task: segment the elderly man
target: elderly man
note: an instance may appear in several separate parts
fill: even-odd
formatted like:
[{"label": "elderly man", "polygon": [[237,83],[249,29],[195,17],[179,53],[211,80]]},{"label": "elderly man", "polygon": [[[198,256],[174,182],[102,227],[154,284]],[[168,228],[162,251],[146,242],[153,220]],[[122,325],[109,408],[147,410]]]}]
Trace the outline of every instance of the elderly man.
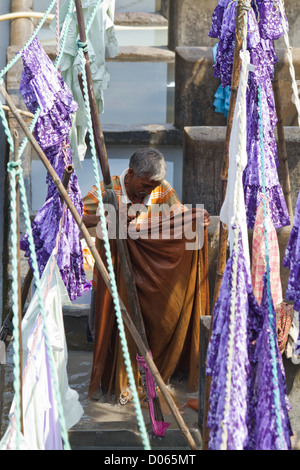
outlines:
[{"label": "elderly man", "polygon": [[[166,172],[166,164],[163,155],[155,149],[145,148],[134,153],[130,159],[129,168],[120,175],[112,178],[113,187],[119,204],[122,222],[126,213],[127,236],[126,240],[131,261],[150,350],[163,379],[167,383],[177,368],[186,369],[189,375],[189,386],[191,390],[197,389],[200,315],[209,314],[207,235],[205,228],[210,222],[209,214],[205,211],[188,210],[179,200],[174,188],[165,180]],[[96,267],[93,279],[95,324],[91,327],[94,338],[94,354],[89,393],[90,397],[100,390],[110,395],[115,393],[123,404],[130,395],[126,370],[114,315],[114,309],[112,299]],[[104,263],[106,258],[99,225],[97,189],[95,185],[83,200],[84,208],[83,220],[87,227],[98,226],[96,244]],[[110,236],[111,250],[119,294],[129,311],[127,295],[113,236]],[[191,242],[190,233],[195,238],[195,226],[200,212],[202,216],[202,226],[204,234],[203,248],[187,249],[187,242]],[[128,332],[127,341],[138,386],[139,374],[136,359],[137,349],[131,336]],[[104,200],[106,191],[102,183],[101,189]],[[181,216],[191,214],[189,219]],[[110,215],[110,224],[115,219]],[[162,223],[168,221],[167,226]]]}]

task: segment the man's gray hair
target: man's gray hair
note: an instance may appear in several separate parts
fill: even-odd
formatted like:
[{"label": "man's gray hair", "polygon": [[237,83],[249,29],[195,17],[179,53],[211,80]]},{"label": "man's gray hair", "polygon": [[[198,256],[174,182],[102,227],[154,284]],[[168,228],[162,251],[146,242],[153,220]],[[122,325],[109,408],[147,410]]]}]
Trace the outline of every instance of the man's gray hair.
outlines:
[{"label": "man's gray hair", "polygon": [[138,150],[131,156],[129,163],[129,167],[133,170],[135,175],[139,177],[148,177],[152,181],[162,182],[166,176],[166,164],[165,159],[162,153],[155,149],[146,147]]}]

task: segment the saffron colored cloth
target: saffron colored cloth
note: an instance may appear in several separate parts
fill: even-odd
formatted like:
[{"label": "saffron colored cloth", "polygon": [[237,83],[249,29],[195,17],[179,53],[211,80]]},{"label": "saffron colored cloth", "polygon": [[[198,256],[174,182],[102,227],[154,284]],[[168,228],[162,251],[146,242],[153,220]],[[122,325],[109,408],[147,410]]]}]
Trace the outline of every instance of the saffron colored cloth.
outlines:
[{"label": "saffron colored cloth", "polygon": [[[146,224],[140,223],[140,237],[127,236],[127,243],[149,345],[154,361],[164,381],[168,383],[173,373],[179,368],[188,371],[188,382],[190,390],[198,390],[199,342],[200,316],[209,313],[208,270],[208,250],[207,231],[202,228],[203,234],[201,242],[202,248],[187,249],[187,243],[191,245],[196,236],[196,211],[185,211],[171,185],[164,183],[153,191],[149,202],[163,203],[167,206],[181,208],[181,213],[169,217],[170,236],[167,240],[162,238],[164,228],[162,222],[155,223],[150,227]],[[94,273],[95,306],[94,341],[93,363],[89,391],[90,396],[101,387],[101,391],[121,397],[128,391],[128,380],[116,323],[112,298],[96,267]],[[119,295],[128,309],[128,303],[125,284],[117,254],[115,240],[111,239],[111,252]],[[136,360],[137,348],[131,336],[127,331],[126,337],[137,385],[141,384]],[[96,211],[90,206],[97,205],[93,190],[84,200],[84,209]],[[106,265],[106,256],[102,241],[98,237],[95,244]],[[126,195],[122,191],[119,178],[113,178],[116,193],[121,198]],[[154,237],[151,237],[153,226],[157,229]],[[148,205],[147,213],[152,211]]]},{"label": "saffron colored cloth", "polygon": [[[256,219],[253,233],[252,250],[252,261],[251,272],[253,291],[256,298],[259,304],[261,303],[264,285],[263,277],[266,271],[265,230],[264,226],[263,203],[262,200],[257,211]],[[274,306],[277,307],[283,300],[282,287],[280,275],[280,254],[277,233],[275,229],[270,216],[269,206],[267,202],[267,217],[265,223],[268,239],[269,259],[271,290],[272,298]]]},{"label": "saffron colored cloth", "polygon": [[[40,113],[35,128],[35,137],[60,179],[63,178],[65,167],[73,164],[72,154],[68,137],[71,127],[71,114],[75,112],[78,107],[74,100],[71,92],[43,49],[38,39],[37,37],[22,53],[24,68],[21,76],[20,89],[21,94],[28,109],[34,113],[39,109]],[[83,259],[80,241],[80,231],[68,208],[64,213],[63,224],[60,229],[57,262],[64,282],[67,288],[71,301],[82,295],[86,280],[83,265]],[[32,225],[33,234],[39,270],[41,276],[49,258],[56,244],[60,221],[63,214],[62,203],[57,188],[49,174],[48,173],[46,178],[47,190],[46,201],[36,215]],[[70,198],[81,216],[83,211],[81,192],[75,171],[71,175],[68,188]],[[21,248],[29,259],[29,263],[31,267],[28,234],[21,239]]]},{"label": "saffron colored cloth", "polygon": [[[278,60],[273,45],[273,40],[277,39],[284,34],[280,12],[274,5],[273,0],[256,0],[247,14],[247,48],[250,54],[250,63],[255,67],[255,71],[249,73],[247,93],[247,151],[248,163],[244,171],[243,180],[248,228],[254,228],[257,207],[260,202],[260,194],[262,187],[260,160],[260,152],[258,86],[261,86],[264,150],[266,166],[265,173],[265,180],[267,197],[269,201],[272,220],[275,228],[283,227],[290,224],[288,212],[283,193],[278,176],[277,168],[279,164],[274,130],[277,120],[272,84],[274,76],[274,65]],[[214,76],[220,78],[222,87],[230,86],[231,82],[234,57],[236,12],[237,3],[230,0],[220,0],[212,16],[212,24],[208,36],[219,39],[214,67]]]},{"label": "saffron colored cloth", "polygon": [[[35,292],[22,322],[22,335],[23,357],[24,362],[22,383],[23,397],[23,420],[24,432],[20,440],[20,450],[59,450],[63,449],[56,397],[50,370],[48,351],[46,347],[42,320],[37,292]],[[79,401],[77,392],[69,387],[67,372],[67,363],[68,359],[63,320],[62,305],[70,305],[70,301],[53,255],[49,260],[41,279],[41,289],[44,300],[46,323],[51,352],[54,363],[54,371],[58,385],[67,430],[76,424],[84,413]],[[14,417],[15,401],[13,401],[9,425],[0,443],[0,450],[15,450],[17,445]]]}]

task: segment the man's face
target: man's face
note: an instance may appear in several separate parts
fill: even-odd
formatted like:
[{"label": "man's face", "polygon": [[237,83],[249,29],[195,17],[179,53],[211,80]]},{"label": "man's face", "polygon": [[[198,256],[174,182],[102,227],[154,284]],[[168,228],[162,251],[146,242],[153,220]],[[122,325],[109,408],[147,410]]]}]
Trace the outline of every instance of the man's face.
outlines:
[{"label": "man's face", "polygon": [[128,172],[128,193],[131,193],[129,194],[138,198],[143,198],[150,194],[156,187],[160,185],[160,182],[155,181],[151,180],[147,177],[140,177],[136,176],[132,170],[133,169],[129,169]]}]

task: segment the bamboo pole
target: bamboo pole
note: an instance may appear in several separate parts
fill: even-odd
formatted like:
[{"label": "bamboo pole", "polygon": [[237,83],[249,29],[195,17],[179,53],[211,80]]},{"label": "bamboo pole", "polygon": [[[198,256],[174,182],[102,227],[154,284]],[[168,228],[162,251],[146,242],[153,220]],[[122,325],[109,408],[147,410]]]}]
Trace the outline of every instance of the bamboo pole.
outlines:
[{"label": "bamboo pole", "polygon": [[[105,266],[98,252],[88,231],[62,183],[46,156],[26,125],[13,102],[2,84],[0,84],[0,93],[2,94],[9,106],[11,111],[34,149],[37,153],[69,209],[95,259],[95,263],[110,293],[112,293],[109,275]],[[127,311],[123,303],[121,298],[119,298],[120,306],[122,317],[138,348],[141,352],[148,366],[168,405],[170,410],[174,417],[187,443],[192,450],[197,450],[196,444],[178,409],[159,372],[141,337]]]},{"label": "bamboo pole", "polygon": [[[225,146],[223,158],[223,164],[221,176],[222,186],[222,203],[224,200],[227,188],[229,159],[229,151],[230,139],[233,121],[240,75],[241,61],[240,56],[240,52],[242,48],[242,40],[240,34],[241,23],[238,26],[238,19],[241,18],[241,0],[239,0],[236,11],[235,47],[232,77],[231,88],[231,93],[226,133]],[[211,315],[211,322],[209,335],[211,338],[213,321],[213,308],[218,298],[221,284],[226,264],[227,246],[228,230],[220,220],[219,233],[219,250],[218,254],[216,278],[214,293],[213,305]],[[204,414],[202,450],[208,450],[209,436],[209,430],[206,425],[209,406],[209,399],[211,384],[211,377],[206,375],[205,383]]]},{"label": "bamboo pole", "polygon": [[[0,22],[3,21],[19,19],[26,18],[30,18],[41,19],[43,18],[45,13],[41,12],[36,12],[30,11],[32,12],[24,11],[25,12],[20,11],[18,12],[11,13],[0,15]],[[48,21],[52,21],[54,19],[55,15],[54,14],[50,14],[46,17]]]},{"label": "bamboo pole", "polygon": [[[114,191],[110,173],[106,148],[95,97],[92,78],[88,51],[84,49],[85,67],[87,82],[89,99],[96,150],[98,155],[103,176],[104,185],[106,188],[109,200],[107,202],[112,204],[115,208],[117,221],[119,221],[119,205]],[[136,285],[126,240],[122,231],[121,223],[117,228],[116,239],[117,250],[120,260],[121,267],[126,285],[126,289],[128,297],[131,315],[142,339],[148,350],[149,350],[145,328],[136,287]],[[75,0],[80,41],[85,45],[87,40],[81,0]],[[164,420],[158,395],[153,400],[155,416],[156,420],[160,421]],[[82,89],[82,85],[80,77],[78,78]]]}]

